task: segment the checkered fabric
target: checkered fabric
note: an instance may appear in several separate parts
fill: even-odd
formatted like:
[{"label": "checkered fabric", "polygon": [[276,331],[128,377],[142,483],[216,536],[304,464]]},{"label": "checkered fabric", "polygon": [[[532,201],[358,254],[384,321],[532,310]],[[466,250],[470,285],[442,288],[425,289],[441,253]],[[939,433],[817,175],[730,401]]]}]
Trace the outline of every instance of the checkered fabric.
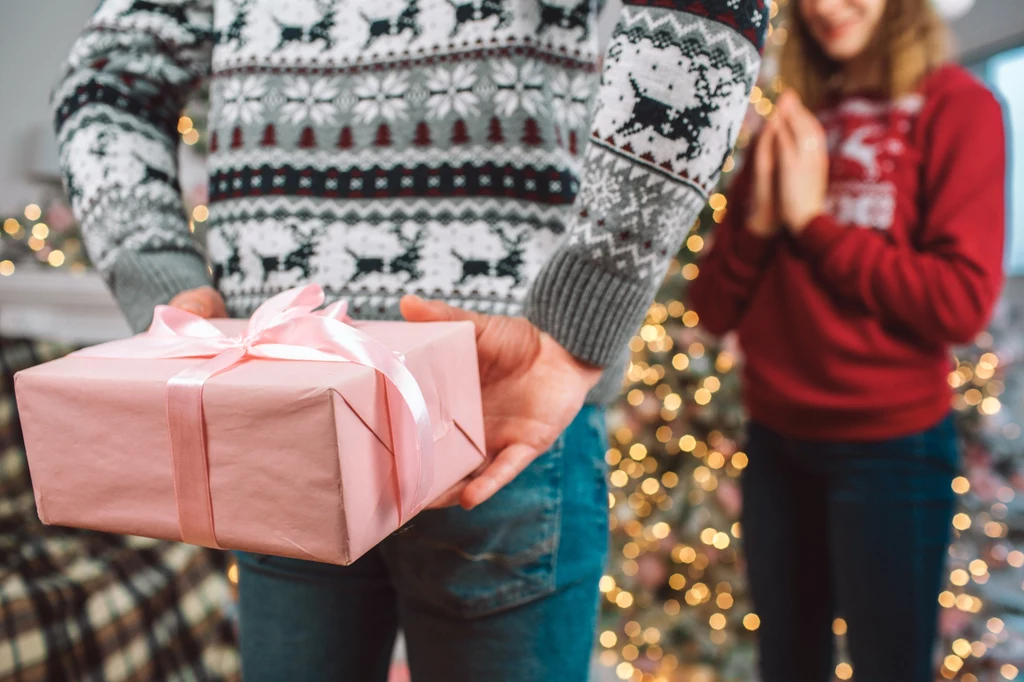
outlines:
[{"label": "checkered fabric", "polygon": [[[226,556],[188,545],[41,525],[36,512],[13,394],[13,372],[58,357],[69,349],[29,341],[0,339],[0,680],[7,682],[90,682],[223,681],[240,679],[234,631],[228,613],[232,605],[230,585],[225,572]],[[53,428],[62,428],[61,415],[54,414]]]}]

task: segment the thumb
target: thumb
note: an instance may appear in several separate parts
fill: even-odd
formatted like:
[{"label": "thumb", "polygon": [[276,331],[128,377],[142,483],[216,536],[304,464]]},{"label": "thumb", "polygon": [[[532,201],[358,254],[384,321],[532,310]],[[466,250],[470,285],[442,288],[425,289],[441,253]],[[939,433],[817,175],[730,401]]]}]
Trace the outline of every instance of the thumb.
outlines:
[{"label": "thumb", "polygon": [[442,301],[436,300],[426,300],[414,295],[405,295],[400,302],[400,310],[405,320],[413,322],[460,321],[471,321],[479,326],[482,322],[483,315],[451,306]]}]

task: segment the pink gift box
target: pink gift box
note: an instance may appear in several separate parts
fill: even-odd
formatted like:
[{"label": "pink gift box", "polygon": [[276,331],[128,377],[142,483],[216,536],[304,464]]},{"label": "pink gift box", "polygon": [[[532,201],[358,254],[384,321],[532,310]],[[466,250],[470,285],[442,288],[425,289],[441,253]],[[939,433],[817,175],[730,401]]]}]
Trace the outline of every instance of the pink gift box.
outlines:
[{"label": "pink gift box", "polygon": [[[353,363],[248,358],[207,380],[202,398],[211,503],[217,543],[220,547],[348,565],[400,526],[401,506],[384,380],[373,368]],[[15,378],[16,394],[39,515],[43,523],[181,541],[167,414],[167,383],[173,376],[203,359],[118,359],[72,355],[18,373]],[[471,323],[364,322],[354,326],[399,354],[424,394],[436,453],[425,501],[432,501],[484,462],[484,435],[474,332]],[[228,335],[244,331],[245,321],[223,320],[214,324]]]}]

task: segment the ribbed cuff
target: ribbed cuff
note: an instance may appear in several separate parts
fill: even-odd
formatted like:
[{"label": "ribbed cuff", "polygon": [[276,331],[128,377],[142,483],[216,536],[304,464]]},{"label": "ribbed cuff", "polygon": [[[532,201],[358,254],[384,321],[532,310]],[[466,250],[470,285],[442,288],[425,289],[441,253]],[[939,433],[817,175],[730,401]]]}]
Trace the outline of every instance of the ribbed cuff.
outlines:
[{"label": "ribbed cuff", "polygon": [[182,291],[212,284],[207,265],[202,257],[196,252],[126,252],[121,253],[107,273],[111,288],[131,327],[137,332],[143,331],[151,324],[154,306],[165,303]]},{"label": "ribbed cuff", "polygon": [[579,360],[604,368],[617,360],[641,323],[651,296],[646,283],[620,278],[599,268],[597,264],[560,251],[546,264],[532,286],[525,303],[524,314],[534,324],[549,334]]},{"label": "ribbed cuff", "polygon": [[734,232],[732,253],[737,260],[752,268],[759,268],[771,246],[776,240],[776,236],[763,237],[756,235],[745,228],[741,227]]},{"label": "ribbed cuff", "polygon": [[844,235],[846,229],[837,224],[831,216],[822,214],[814,218],[796,238],[796,242],[801,253],[810,259],[816,260],[829,251],[836,240]]}]

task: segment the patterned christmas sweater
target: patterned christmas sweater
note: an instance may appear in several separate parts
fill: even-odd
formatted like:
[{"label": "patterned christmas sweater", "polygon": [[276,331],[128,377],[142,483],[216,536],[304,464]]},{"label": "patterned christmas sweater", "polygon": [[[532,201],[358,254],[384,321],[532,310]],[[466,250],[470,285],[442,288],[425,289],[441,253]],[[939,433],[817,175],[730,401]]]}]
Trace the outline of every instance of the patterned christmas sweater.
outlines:
[{"label": "patterned christmas sweater", "polygon": [[[400,295],[414,293],[484,312],[525,315],[582,360],[606,367],[621,359],[670,260],[704,201],[735,141],[758,70],[768,19],[767,0],[627,0],[602,62],[596,33],[598,0],[104,0],[74,45],[53,99],[64,179],[91,255],[136,329],[148,324],[153,306],[184,290],[213,282],[224,295],[230,314],[243,317],[270,295],[303,282],[318,282],[332,298],[347,298],[355,317],[396,317]],[[208,254],[196,250],[183,209],[176,169],[177,122],[188,96],[210,76]]]}]

